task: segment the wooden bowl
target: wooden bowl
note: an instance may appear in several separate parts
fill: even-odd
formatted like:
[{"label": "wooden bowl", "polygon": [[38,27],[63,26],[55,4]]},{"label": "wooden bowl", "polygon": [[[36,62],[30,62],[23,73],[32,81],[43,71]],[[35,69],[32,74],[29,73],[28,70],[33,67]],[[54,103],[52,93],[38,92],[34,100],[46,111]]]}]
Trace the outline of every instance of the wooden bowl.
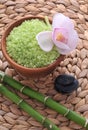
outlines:
[{"label": "wooden bowl", "polygon": [[[28,17],[25,17],[18,20],[14,22],[9,26],[8,26],[3,35],[1,41],[1,46],[3,54],[6,59],[11,66],[19,73],[23,76],[33,78],[42,77],[43,75],[43,77],[49,74],[59,65],[62,60],[64,60],[64,56],[62,54],[58,59],[57,57],[56,61],[49,65],[44,67],[38,68],[27,68],[23,66],[22,66],[17,63],[11,58],[7,52],[6,47],[6,39],[10,33],[13,29],[13,28],[18,26],[23,22],[26,20],[35,19],[37,18],[44,21],[44,18],[42,17],[37,16],[39,17],[37,17],[32,16]],[[51,23],[52,23],[51,19],[50,22]]]}]

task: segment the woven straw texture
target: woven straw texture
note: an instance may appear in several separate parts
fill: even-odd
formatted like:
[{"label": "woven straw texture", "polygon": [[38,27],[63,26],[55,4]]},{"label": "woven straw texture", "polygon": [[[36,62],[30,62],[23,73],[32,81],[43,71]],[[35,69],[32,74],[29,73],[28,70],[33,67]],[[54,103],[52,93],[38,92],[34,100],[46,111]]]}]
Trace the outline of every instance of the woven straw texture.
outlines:
[{"label": "woven straw texture", "polygon": [[[79,35],[79,42],[77,47],[71,54],[67,55],[65,60],[56,68],[56,70],[46,77],[37,79],[29,79],[22,77],[16,73],[14,69],[10,66],[3,56],[1,50],[1,43],[0,46],[0,70],[1,70],[12,77],[24,84],[32,87],[33,89],[38,91],[53,98],[55,101],[59,102],[68,108],[75,111],[80,114],[87,118],[88,118],[88,0],[0,0],[0,40],[3,33],[6,27],[12,22],[22,17],[27,16],[34,15],[32,16],[39,15],[44,16],[46,15],[52,18],[53,15],[58,12],[70,17],[73,21],[75,25],[75,29],[76,29]],[[36,121],[25,112],[22,110],[16,105],[2,95],[0,93],[0,130],[48,130],[41,125],[41,124]],[[32,99],[27,96],[25,96],[14,90],[13,90],[15,93],[19,95],[30,104],[39,112],[50,119],[52,121],[62,130],[85,130],[85,129],[73,122],[68,120],[68,119],[59,114],[40,103],[35,100]],[[54,80],[58,75],[63,73],[75,75],[79,82],[79,88],[71,94],[69,95],[63,95],[59,93],[54,90]]]}]

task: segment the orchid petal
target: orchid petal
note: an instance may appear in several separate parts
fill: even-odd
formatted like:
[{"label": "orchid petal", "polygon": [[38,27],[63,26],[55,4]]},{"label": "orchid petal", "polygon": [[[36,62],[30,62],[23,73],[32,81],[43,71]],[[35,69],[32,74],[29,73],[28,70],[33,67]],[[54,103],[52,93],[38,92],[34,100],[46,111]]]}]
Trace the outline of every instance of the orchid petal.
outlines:
[{"label": "orchid petal", "polygon": [[76,31],[74,30],[69,34],[68,45],[71,49],[72,50],[76,48],[78,41],[78,35]]},{"label": "orchid petal", "polygon": [[63,42],[64,43],[65,42],[65,45],[68,39],[68,35],[69,35],[67,30],[63,28],[55,28],[53,31],[52,35],[53,37],[54,42],[56,42],[57,41],[56,36],[57,38],[58,34],[62,34],[66,41]]},{"label": "orchid petal", "polygon": [[77,45],[78,39],[78,35],[76,31],[74,30],[72,34],[71,32],[68,42],[67,46],[68,44],[69,49],[64,47],[63,46],[61,49],[60,44],[57,48],[59,52],[60,53],[64,55],[69,53],[75,49]]},{"label": "orchid petal", "polygon": [[52,40],[52,32],[50,31],[45,31],[43,32],[39,32],[41,33],[37,34],[36,38],[41,49],[47,52],[51,51],[54,45],[53,41]]},{"label": "orchid petal", "polygon": [[55,15],[54,15],[52,24],[53,30],[55,28],[59,28],[59,27],[67,29],[69,31],[74,28],[74,25],[70,18],[63,15],[64,14],[59,13]]},{"label": "orchid petal", "polygon": [[69,49],[70,50],[66,49],[62,49],[58,48],[56,49],[60,52],[59,53],[64,55],[68,54],[71,50]]},{"label": "orchid petal", "polygon": [[58,33],[62,33],[63,36],[67,39],[68,39],[68,34],[67,30],[66,30],[62,28],[55,28],[52,34],[52,38],[54,42],[54,43],[57,47],[62,49],[66,49],[70,50],[70,49],[67,43],[65,43],[61,41],[57,41],[56,38],[58,34]]},{"label": "orchid petal", "polygon": [[68,45],[63,43],[64,42],[56,42],[55,44],[58,48],[63,49],[70,50],[70,49]]}]

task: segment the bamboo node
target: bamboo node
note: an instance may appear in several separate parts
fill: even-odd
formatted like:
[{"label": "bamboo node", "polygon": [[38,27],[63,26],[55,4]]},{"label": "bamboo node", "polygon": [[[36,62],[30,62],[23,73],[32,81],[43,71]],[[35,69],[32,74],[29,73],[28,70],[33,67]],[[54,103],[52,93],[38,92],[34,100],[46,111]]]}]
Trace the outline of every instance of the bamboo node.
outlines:
[{"label": "bamboo node", "polygon": [[42,124],[44,124],[44,123],[46,119],[46,118],[45,116],[42,120]]},{"label": "bamboo node", "polygon": [[88,124],[88,119],[86,119],[84,126],[86,128]]},{"label": "bamboo node", "polygon": [[51,124],[49,126],[51,130],[53,127],[53,125]]},{"label": "bamboo node", "polygon": [[4,72],[0,71],[1,77],[0,81],[3,82],[3,81],[5,74]]},{"label": "bamboo node", "polygon": [[68,108],[66,112],[64,115],[65,116],[67,116],[70,111]]},{"label": "bamboo node", "polygon": [[23,86],[20,90],[21,94],[26,86]]},{"label": "bamboo node", "polygon": [[22,98],[21,100],[18,100],[20,101],[16,104],[19,106],[21,102],[22,104],[23,100]]},{"label": "bamboo node", "polygon": [[2,84],[0,82],[0,87],[2,87]]},{"label": "bamboo node", "polygon": [[[47,118],[45,117],[44,116],[41,123],[44,124]],[[50,123],[49,128],[52,129],[53,127],[52,123],[51,125]]]},{"label": "bamboo node", "polygon": [[47,99],[51,97],[47,96],[44,98],[44,105],[45,105],[47,100],[49,100]]}]

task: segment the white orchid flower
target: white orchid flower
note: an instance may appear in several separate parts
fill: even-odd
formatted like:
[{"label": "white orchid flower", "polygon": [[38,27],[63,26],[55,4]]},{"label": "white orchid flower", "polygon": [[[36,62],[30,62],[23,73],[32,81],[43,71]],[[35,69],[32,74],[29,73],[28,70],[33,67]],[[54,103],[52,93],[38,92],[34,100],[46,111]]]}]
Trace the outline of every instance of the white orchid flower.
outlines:
[{"label": "white orchid flower", "polygon": [[67,54],[76,48],[78,40],[78,35],[75,29],[74,30],[74,25],[71,20],[71,19],[67,17],[60,13],[56,14],[53,18],[52,25],[52,31],[47,31],[41,32],[38,34],[37,34],[36,38],[41,49],[47,52],[51,51],[54,45],[56,46],[59,52],[59,53],[64,55]]}]

